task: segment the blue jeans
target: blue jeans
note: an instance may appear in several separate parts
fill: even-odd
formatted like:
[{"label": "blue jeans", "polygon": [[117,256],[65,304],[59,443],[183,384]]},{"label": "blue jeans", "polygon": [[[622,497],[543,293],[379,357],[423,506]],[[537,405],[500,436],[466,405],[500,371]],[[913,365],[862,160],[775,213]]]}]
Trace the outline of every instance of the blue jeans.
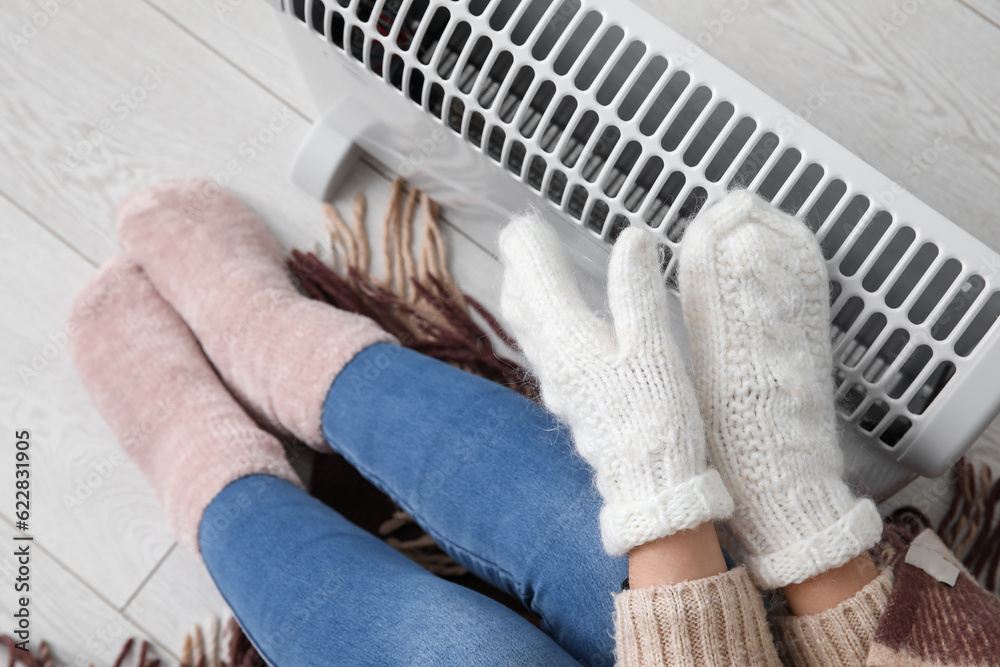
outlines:
[{"label": "blue jeans", "polygon": [[458,562],[487,582],[516,597],[541,618],[541,630],[503,605],[468,589],[436,577],[296,487],[274,477],[258,475],[232,482],[210,503],[199,526],[202,555],[212,577],[255,646],[272,665],[514,665],[613,664],[613,598],[627,575],[627,559],[610,557],[602,551],[598,523],[599,500],[588,465],[575,453],[570,435],[546,410],[508,389],[398,346],[380,343],[363,351],[346,366],[333,384],[324,407],[323,428],[328,443],[407,512]]}]

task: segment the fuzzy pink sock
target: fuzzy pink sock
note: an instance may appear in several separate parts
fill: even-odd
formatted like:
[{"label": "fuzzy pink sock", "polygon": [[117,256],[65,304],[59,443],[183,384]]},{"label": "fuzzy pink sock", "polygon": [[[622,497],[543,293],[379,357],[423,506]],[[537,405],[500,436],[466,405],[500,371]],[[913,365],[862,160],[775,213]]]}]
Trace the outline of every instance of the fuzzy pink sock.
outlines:
[{"label": "fuzzy pink sock", "polygon": [[259,428],[226,390],[182,319],[160,296],[140,267],[121,256],[106,263],[77,296],[68,325],[72,357],[86,390],[124,449],[155,491],[179,540],[198,554],[198,529],[202,514],[213,498],[231,481],[256,473],[273,475],[302,486],[279,441]]},{"label": "fuzzy pink sock", "polygon": [[199,179],[166,181],[128,196],[119,207],[119,240],[126,253],[141,265],[160,293],[180,313],[233,393],[261,420],[281,431],[288,432],[319,451],[330,451],[322,435],[321,416],[324,400],[337,374],[358,352],[375,343],[395,340],[371,320],[304,297],[293,286],[278,246],[258,217],[233,195]]}]

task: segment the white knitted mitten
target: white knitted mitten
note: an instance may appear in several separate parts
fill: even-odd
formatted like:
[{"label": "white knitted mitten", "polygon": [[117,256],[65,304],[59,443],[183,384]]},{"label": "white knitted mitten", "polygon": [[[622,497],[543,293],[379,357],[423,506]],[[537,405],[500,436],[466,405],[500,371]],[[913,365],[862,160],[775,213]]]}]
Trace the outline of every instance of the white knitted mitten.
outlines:
[{"label": "white knitted mitten", "polygon": [[680,257],[679,279],[684,316],[691,340],[692,371],[708,435],[710,458],[722,475],[737,507],[729,524],[749,552],[747,565],[760,586],[771,588],[799,582],[849,561],[878,542],[883,524],[872,500],[855,498],[842,480],[843,462],[838,443],[834,407],[827,270],[818,243],[806,226],[746,191],[735,191],[700,215],[687,229]]},{"label": "white knitted mitten", "polygon": [[626,229],[615,243],[608,269],[608,297],[613,324],[591,311],[583,299],[554,230],[532,213],[512,219],[499,238],[504,267],[501,310],[538,380],[544,405],[570,426],[577,449],[596,471],[596,485],[604,500],[599,521],[606,552],[620,556],[636,546],[732,513],[732,501],[717,471],[707,468],[703,426],[693,388],[669,329],[666,294],[659,268],[655,239],[640,229]]}]

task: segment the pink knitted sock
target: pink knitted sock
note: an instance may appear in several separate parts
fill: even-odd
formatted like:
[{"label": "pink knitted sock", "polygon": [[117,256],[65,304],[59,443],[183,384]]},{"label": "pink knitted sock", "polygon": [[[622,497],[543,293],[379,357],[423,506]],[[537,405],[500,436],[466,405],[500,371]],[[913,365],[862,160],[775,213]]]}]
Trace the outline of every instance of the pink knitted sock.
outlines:
[{"label": "pink knitted sock", "polygon": [[321,414],[324,401],[336,375],[358,352],[377,342],[395,340],[369,319],[304,297],[294,288],[276,243],[258,217],[233,195],[198,179],[166,181],[128,196],[119,207],[119,240],[128,255],[139,263],[163,297],[179,312],[230,389],[256,416],[278,430],[288,432],[319,451],[330,451],[322,435]]},{"label": "pink knitted sock", "polygon": [[176,312],[161,298],[140,267],[121,256],[107,262],[77,296],[68,325],[72,357],[85,387],[124,450],[156,492],[177,538],[198,554],[198,529],[202,514],[213,498],[230,482],[258,472],[282,478],[302,487],[278,440],[260,429],[232,398],[211,367],[194,337]]}]

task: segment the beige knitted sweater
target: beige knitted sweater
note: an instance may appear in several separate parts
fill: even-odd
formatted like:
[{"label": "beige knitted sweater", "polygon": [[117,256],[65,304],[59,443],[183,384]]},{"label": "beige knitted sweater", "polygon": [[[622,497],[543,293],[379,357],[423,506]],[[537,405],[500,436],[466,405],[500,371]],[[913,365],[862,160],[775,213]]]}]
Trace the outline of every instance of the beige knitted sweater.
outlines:
[{"label": "beige knitted sweater", "polygon": [[903,529],[888,526],[877,551],[873,553],[884,566],[879,576],[852,598],[827,611],[812,616],[792,617],[780,604],[772,609],[769,620],[760,594],[743,567],[716,576],[680,584],[625,591],[615,596],[617,663],[620,667],[659,667],[670,665],[697,667],[794,665],[843,667],[867,665],[877,667],[994,667],[1000,664],[1000,599],[984,590],[930,530],[918,537],[921,548],[930,547],[959,571],[957,579],[944,582],[907,558],[914,536]]},{"label": "beige knitted sweater", "polygon": [[785,661],[795,665],[832,665],[843,666],[864,665],[879,620],[886,607],[893,580],[891,570],[887,569],[854,597],[823,613],[804,617],[789,616],[776,621],[772,633],[760,593],[743,566],[722,574],[684,583],[624,591],[616,596],[617,664],[622,667],[701,667],[719,665],[783,665],[776,644],[781,646]]}]

